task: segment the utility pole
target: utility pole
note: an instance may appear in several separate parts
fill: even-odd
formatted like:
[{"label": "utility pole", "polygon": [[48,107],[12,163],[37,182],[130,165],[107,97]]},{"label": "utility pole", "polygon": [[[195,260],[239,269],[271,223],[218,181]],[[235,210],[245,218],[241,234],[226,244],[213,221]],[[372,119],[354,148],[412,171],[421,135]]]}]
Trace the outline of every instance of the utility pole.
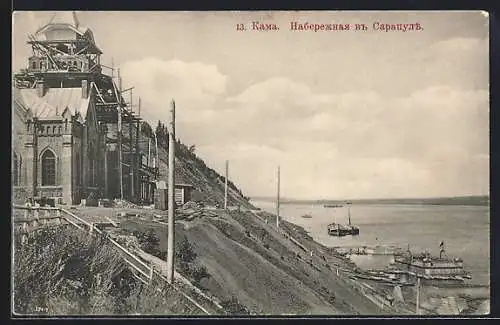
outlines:
[{"label": "utility pole", "polygon": [[151,158],[150,160],[151,152],[151,138],[148,138],[148,151],[147,162],[147,166],[150,167],[151,165]]},{"label": "utility pole", "polygon": [[118,156],[119,164],[118,162],[119,174],[120,195],[120,199],[123,200],[123,165],[122,167],[123,162],[122,158],[122,105],[121,96],[122,86],[120,72],[119,68],[117,68],[118,80],[118,91],[116,95],[118,104],[118,132],[117,136],[118,144]]},{"label": "utility pole", "polygon": [[227,203],[228,185],[228,164],[229,164],[228,160],[226,160],[225,167],[225,184],[224,201],[224,210],[227,210]]},{"label": "utility pole", "polygon": [[[148,137],[148,149],[147,162],[147,166],[148,168],[151,167],[150,161],[151,162],[150,158],[151,154],[151,139],[152,138]],[[151,186],[149,176],[148,178],[147,193],[148,201],[151,200]]]},{"label": "utility pole", "polygon": [[134,154],[133,129],[133,124],[131,120],[128,124],[129,134],[129,155],[130,159],[128,160],[129,166],[129,173],[130,185],[128,197],[129,201],[134,202],[133,195],[134,197],[134,169],[135,163]]},{"label": "utility pole", "polygon": [[348,224],[351,225],[351,219],[350,208],[350,204],[348,201],[347,205],[348,211]]},{"label": "utility pole", "polygon": [[153,157],[153,168],[156,168],[158,163],[157,158],[158,147],[157,136],[156,131],[153,131],[153,133],[155,140],[155,157]]},{"label": "utility pole", "polygon": [[138,114],[140,117],[141,111],[141,99],[139,96],[138,103]]},{"label": "utility pole", "polygon": [[[158,146],[157,135],[156,131],[153,131],[153,133],[155,140],[155,158],[153,158],[153,168],[155,168],[155,180],[157,181],[159,176],[159,167],[158,150]],[[158,170],[156,170],[157,168]]]},{"label": "utility pole", "polygon": [[276,227],[279,228],[280,209],[280,166],[278,166],[277,171],[277,192],[276,211]]},{"label": "utility pole", "polygon": [[106,138],[107,140],[107,128],[106,131],[104,135],[104,180],[105,194],[105,198],[107,199],[109,198],[108,195],[108,162],[107,158],[108,152],[107,143]]},{"label": "utility pole", "polygon": [[172,284],[174,275],[174,246],[175,242],[174,237],[175,217],[174,213],[175,207],[175,194],[174,192],[175,188],[174,183],[175,185],[175,103],[172,99],[171,106],[171,116],[169,138],[168,161],[168,227],[167,250],[167,279],[168,283]]},{"label": "utility pole", "polygon": [[417,291],[416,296],[416,315],[419,315],[420,313],[420,307],[419,309],[420,301],[420,290],[421,282],[420,284],[421,279],[417,274],[417,280],[416,287]]}]

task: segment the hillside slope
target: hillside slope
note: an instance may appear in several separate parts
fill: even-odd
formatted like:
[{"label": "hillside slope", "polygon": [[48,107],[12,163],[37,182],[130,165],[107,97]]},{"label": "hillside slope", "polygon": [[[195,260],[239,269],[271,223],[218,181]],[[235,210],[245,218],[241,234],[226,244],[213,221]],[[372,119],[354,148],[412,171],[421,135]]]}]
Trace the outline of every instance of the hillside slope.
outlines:
[{"label": "hillside slope", "polygon": [[[196,193],[194,196],[198,196],[197,200],[209,205],[222,207],[224,203],[224,184],[225,178],[211,168],[207,166],[203,160],[196,156],[194,152],[189,150],[183,143],[176,142],[176,160],[175,158],[176,169],[175,173],[176,179],[176,183],[185,183],[193,185]],[[235,184],[228,180],[228,206],[240,206],[243,208],[254,208],[249,202],[249,198],[245,197]],[[167,180],[168,166],[168,150],[160,145],[159,150],[159,161],[160,179]]]},{"label": "hillside slope", "polygon": [[[359,314],[370,315],[387,314],[388,310],[383,310],[366,297],[364,293],[354,287],[347,274],[337,274],[333,265],[342,265],[349,268],[345,261],[328,253],[327,249],[305,237],[291,225],[283,224],[305,247],[301,248],[273,227],[272,223],[264,221],[264,216],[258,217],[253,212],[216,210],[210,215],[204,215],[190,219],[176,219],[176,252],[183,241],[187,241],[192,248],[198,265],[204,268],[208,276],[203,276],[197,283],[198,287],[223,302],[235,299],[253,314],[292,314],[303,315],[314,314],[318,315]],[[164,260],[167,247],[166,225],[138,219],[134,221],[130,219],[119,226],[125,231],[134,235],[154,232],[159,241],[156,255]]]}]

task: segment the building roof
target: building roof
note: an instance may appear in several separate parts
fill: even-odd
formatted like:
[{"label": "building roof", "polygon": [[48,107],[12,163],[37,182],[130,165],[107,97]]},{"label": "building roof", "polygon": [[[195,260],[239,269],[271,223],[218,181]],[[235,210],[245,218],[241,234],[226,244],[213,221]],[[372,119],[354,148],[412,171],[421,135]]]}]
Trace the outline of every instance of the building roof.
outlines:
[{"label": "building roof", "polygon": [[60,12],[55,12],[50,21],[48,24],[53,24],[51,25],[60,24],[64,24],[73,26],[77,28],[79,27],[79,21],[78,19],[75,11],[58,11]]},{"label": "building roof", "polygon": [[69,29],[73,31],[79,35],[91,41],[92,46],[92,50],[97,53],[102,54],[102,52],[95,43],[94,37],[92,31],[87,27],[80,25],[76,12],[72,11],[59,11],[54,14],[49,22],[38,29],[34,35],[34,39],[38,41],[47,41],[46,32],[55,29]]},{"label": "building roof", "polygon": [[86,32],[87,28],[80,25],[79,21],[74,11],[62,11],[54,13],[54,14],[49,22],[41,27],[36,31],[35,35],[37,39],[42,40],[45,38],[45,32],[51,29],[56,28],[68,28],[80,35],[82,35]]},{"label": "building roof", "polygon": [[86,98],[82,98],[82,88],[51,88],[47,89],[45,94],[42,98],[37,95],[37,90],[32,88],[28,89],[19,89],[15,88],[14,93],[14,100],[19,103],[25,108],[30,110],[34,117],[41,119],[48,119],[60,117],[67,108],[72,116],[75,116],[78,111],[83,118],[86,117],[89,104],[90,96]]}]

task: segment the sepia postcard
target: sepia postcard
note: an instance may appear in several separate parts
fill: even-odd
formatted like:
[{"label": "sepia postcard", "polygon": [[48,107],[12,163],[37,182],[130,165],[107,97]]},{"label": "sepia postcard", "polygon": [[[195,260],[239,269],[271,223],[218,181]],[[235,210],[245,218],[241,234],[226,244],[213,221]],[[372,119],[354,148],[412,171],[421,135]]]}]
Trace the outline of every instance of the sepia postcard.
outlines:
[{"label": "sepia postcard", "polygon": [[482,11],[224,11],[187,12],[145,11],[18,11],[13,13],[11,182],[12,186],[12,315],[16,317],[137,315],[174,316],[338,316],[406,317],[440,315],[489,315],[490,309],[489,116],[489,14]]}]

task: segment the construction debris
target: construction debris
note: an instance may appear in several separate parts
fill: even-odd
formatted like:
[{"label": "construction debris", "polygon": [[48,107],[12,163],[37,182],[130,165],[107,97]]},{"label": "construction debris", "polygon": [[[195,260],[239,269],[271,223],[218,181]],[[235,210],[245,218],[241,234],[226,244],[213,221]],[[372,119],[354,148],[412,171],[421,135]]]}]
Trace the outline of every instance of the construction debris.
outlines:
[{"label": "construction debris", "polygon": [[194,220],[195,218],[206,217],[215,217],[218,215],[215,213],[204,209],[202,205],[193,201],[189,201],[181,207],[176,210],[176,218],[178,219],[190,221]]},{"label": "construction debris", "polygon": [[98,202],[98,206],[101,207],[112,207],[113,203],[111,200],[107,199],[99,199]]},{"label": "construction debris", "polygon": [[204,206],[199,203],[191,201],[187,201],[182,207],[184,209],[196,209],[198,210],[204,208],[202,207]]},{"label": "construction debris", "polygon": [[116,232],[110,231],[108,233],[112,239],[113,239],[121,245],[129,249],[136,249],[140,248],[140,244],[138,240],[139,239],[134,236],[129,234],[124,234]]},{"label": "construction debris", "polygon": [[142,206],[135,204],[126,200],[115,199],[114,202],[114,206],[118,208],[129,208],[138,209],[142,208]]},{"label": "construction debris", "polygon": [[139,215],[137,213],[121,211],[117,213],[117,217],[126,218],[134,217],[138,217]]}]

